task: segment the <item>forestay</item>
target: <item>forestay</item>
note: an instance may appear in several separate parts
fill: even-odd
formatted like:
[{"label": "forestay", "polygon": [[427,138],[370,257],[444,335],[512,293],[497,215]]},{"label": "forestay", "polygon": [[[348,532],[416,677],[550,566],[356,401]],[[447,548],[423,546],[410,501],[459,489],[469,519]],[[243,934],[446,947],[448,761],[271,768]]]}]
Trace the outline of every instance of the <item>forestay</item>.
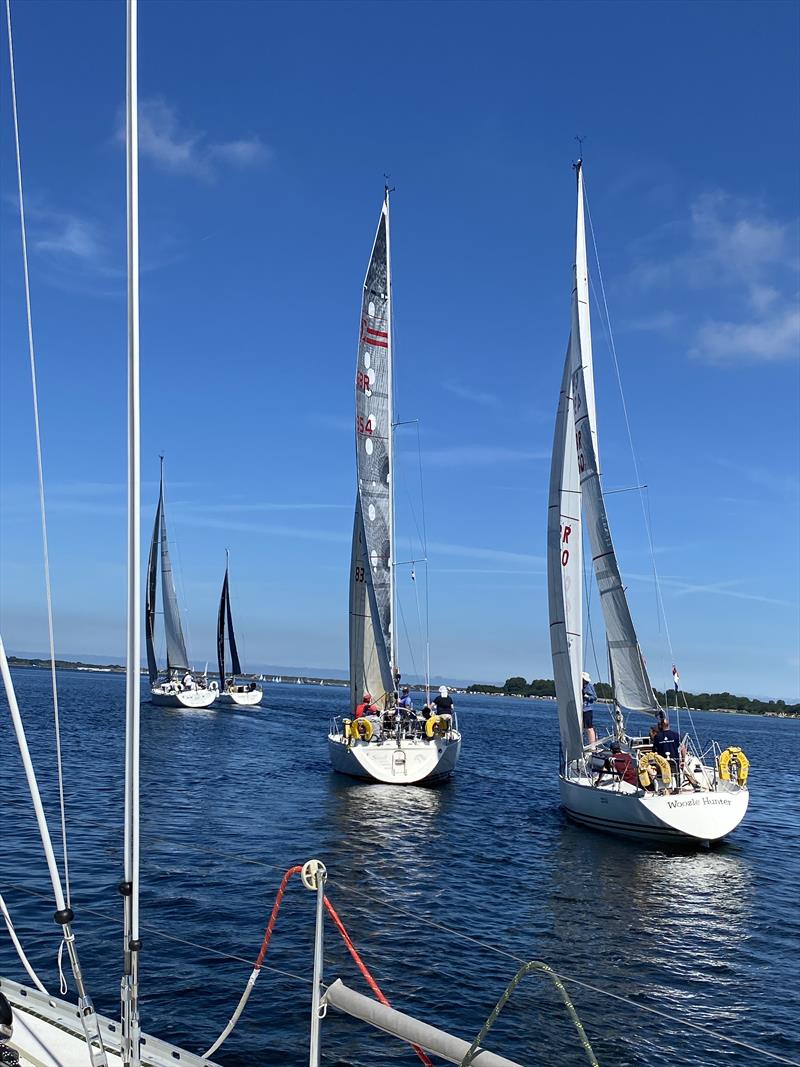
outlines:
[{"label": "forestay", "polygon": [[581,495],[575,439],[575,429],[570,389],[571,383],[572,337],[564,369],[553,443],[549,493],[547,566],[551,647],[563,756],[568,763],[579,757],[583,749],[581,716],[582,708],[582,562]]},{"label": "forestay", "polygon": [[389,283],[389,210],[387,193],[382,209],[363,289],[355,386],[355,434],[358,482],[351,558],[350,593],[350,660],[351,700],[356,704],[367,689],[376,700],[392,691],[392,645],[391,446],[392,420],[390,398],[391,362],[391,317]]}]

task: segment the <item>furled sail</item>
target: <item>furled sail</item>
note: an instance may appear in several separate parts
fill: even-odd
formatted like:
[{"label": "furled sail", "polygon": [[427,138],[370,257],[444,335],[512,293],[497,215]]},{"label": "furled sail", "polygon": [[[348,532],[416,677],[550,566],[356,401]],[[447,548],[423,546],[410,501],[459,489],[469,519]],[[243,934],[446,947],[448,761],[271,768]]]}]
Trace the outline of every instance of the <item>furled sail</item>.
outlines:
[{"label": "furled sail", "polygon": [[566,358],[557,414],[553,445],[549,493],[547,566],[551,647],[563,757],[568,764],[583,752],[582,728],[582,560],[581,497],[571,392],[571,373],[572,354],[570,345]]},{"label": "furled sail", "polygon": [[161,575],[162,601],[166,641],[167,669],[170,674],[190,669],[181,622],[174,582],[167,535],[163,479],[162,475],[159,500],[160,522]]},{"label": "furled sail", "polygon": [[355,386],[355,432],[358,487],[351,562],[350,637],[351,693],[358,702],[366,688],[376,700],[392,692],[392,550],[391,447],[392,419],[390,395],[391,387],[391,323],[389,245],[389,207],[387,194],[382,209],[363,289]]},{"label": "furled sail", "polygon": [[158,668],[155,650],[155,626],[157,586],[157,573],[159,558],[159,538],[161,521],[162,499],[160,494],[153,530],[149,552],[147,574],[145,622],[146,634],[146,647],[149,679],[151,686],[156,684],[158,676]]},{"label": "furled sail", "polygon": [[583,332],[580,321],[578,271],[576,266],[576,282],[573,293],[570,350],[572,396],[577,464],[580,477],[581,500],[591,548],[595,575],[602,605],[613,678],[615,699],[625,709],[658,712],[658,704],[653,694],[634,628],[614,549],[599,476],[593,432],[593,393],[589,389],[591,369],[582,358]]},{"label": "furled sail", "polygon": [[217,647],[220,687],[224,690],[225,680],[225,631],[227,623],[228,644],[231,661],[231,672],[234,678],[242,674],[234,632],[229,591],[229,576],[227,565],[219,604],[217,628]]}]

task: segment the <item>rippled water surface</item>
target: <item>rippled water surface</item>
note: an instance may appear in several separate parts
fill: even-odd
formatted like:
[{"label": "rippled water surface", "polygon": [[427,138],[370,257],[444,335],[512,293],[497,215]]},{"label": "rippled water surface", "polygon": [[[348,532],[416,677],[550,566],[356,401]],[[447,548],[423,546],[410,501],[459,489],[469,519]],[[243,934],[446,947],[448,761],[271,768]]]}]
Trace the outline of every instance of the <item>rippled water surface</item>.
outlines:
[{"label": "rippled water surface", "polygon": [[[142,732],[142,1016],[145,1029],[200,1053],[211,1044],[229,1017],[251,970],[282,870],[315,855],[330,872],[329,895],[392,1004],[472,1040],[518,966],[512,956],[543,961],[598,990],[568,986],[601,1065],[767,1064],[771,1061],[686,1028],[687,1019],[767,1049],[791,1061],[800,1060],[798,974],[800,855],[797,721],[696,713],[699,734],[743,746],[751,760],[752,799],[746,821],[727,843],[712,850],[677,853],[607,837],[569,824],[558,807],[556,706],[549,702],[461,697],[458,707],[464,742],[457,775],[436,788],[367,785],[334,775],[329,768],[325,736],[329,715],[345,711],[346,689],[267,684],[264,709],[193,713],[144,705]],[[119,675],[60,674],[73,896],[82,963],[94,1002],[107,1015],[118,1011],[122,832],[124,679]],[[266,962],[294,977],[263,971],[240,1024],[215,1059],[228,1066],[306,1063],[315,899],[294,880],[286,896]],[[2,785],[1,886],[27,950],[49,988],[58,989],[51,904],[29,893],[48,893],[47,876],[6,712],[0,714]],[[486,1044],[523,1064],[581,1065],[587,1061],[555,992],[543,977],[523,981]],[[332,1011],[323,1024],[323,1063],[346,1065],[412,1064],[418,1061],[406,1047]],[[30,741],[55,829],[52,723],[47,672],[28,670],[14,673]],[[368,992],[332,926],[326,930],[325,974]],[[0,937],[0,972],[24,979],[4,932]]]}]

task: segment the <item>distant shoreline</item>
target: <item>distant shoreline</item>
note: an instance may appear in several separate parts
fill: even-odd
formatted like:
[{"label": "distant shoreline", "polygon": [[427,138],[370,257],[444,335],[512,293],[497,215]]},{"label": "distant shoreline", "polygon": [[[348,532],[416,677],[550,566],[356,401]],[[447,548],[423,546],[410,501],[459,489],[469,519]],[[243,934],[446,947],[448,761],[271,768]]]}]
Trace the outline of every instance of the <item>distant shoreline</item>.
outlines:
[{"label": "distant shoreline", "polygon": [[[800,719],[800,706],[786,705],[781,702],[753,701],[756,706],[751,709],[721,707],[709,707],[703,708],[691,706],[677,710],[699,713],[708,712],[742,715],[759,715],[768,717]],[[260,674],[242,674],[243,678],[274,683],[334,686],[342,688],[349,686],[349,679],[291,674],[282,676],[271,671]],[[544,693],[505,692],[501,687],[482,686],[477,684],[466,688],[450,686],[450,692],[473,696],[499,696],[511,699],[530,700],[540,700],[555,703],[555,696]],[[56,669],[83,673],[122,674],[126,670],[123,664],[98,664],[56,659]],[[8,661],[11,668],[40,669],[50,669],[50,661],[46,659],[9,656]],[[410,684],[412,692],[425,692],[424,684]],[[611,703],[606,697],[600,697],[598,703]],[[145,676],[148,670],[142,666],[140,673]],[[688,701],[694,694],[685,693]]]}]

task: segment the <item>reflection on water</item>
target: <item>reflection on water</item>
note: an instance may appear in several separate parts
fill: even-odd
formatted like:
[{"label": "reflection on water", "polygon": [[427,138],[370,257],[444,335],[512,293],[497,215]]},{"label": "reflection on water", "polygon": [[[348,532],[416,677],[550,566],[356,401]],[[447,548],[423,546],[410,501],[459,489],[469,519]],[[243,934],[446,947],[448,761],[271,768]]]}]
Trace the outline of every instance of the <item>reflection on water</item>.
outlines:
[{"label": "reflection on water", "polygon": [[[663,1020],[574,985],[569,987],[603,1067],[675,1067],[723,1058],[733,1067],[759,1067],[751,1052],[715,1046],[682,1024],[689,1017],[796,1059],[797,982],[787,945],[799,936],[800,831],[797,823],[798,783],[793,768],[775,764],[775,751],[793,751],[800,736],[795,722],[699,715],[719,737],[742,745],[751,759],[753,791],[748,818],[729,842],[712,851],[670,853],[569,825],[559,806],[557,778],[558,731],[552,702],[458,698],[464,745],[454,779],[436,787],[373,785],[332,774],[325,741],[329,717],[347,710],[347,689],[267,685],[264,708],[200,712],[144,706],[142,729],[142,918],[147,927],[142,965],[145,1027],[196,1051],[209,1045],[229,1016],[249,973],[249,965],[162,938],[149,927],[252,960],[258,949],[281,872],[315,855],[329,866],[329,893],[364,958],[396,1006],[471,1039],[478,1031],[518,965],[486,944],[523,959],[536,959],[609,992],[675,1015]],[[87,904],[118,915],[122,833],[123,679],[64,673],[61,682],[73,879],[82,962],[99,1009],[112,1014],[119,1010],[119,928],[80,910]],[[306,1064],[314,899],[295,879],[287,893],[266,962],[299,976],[299,982],[265,971],[219,1061],[229,1067]],[[523,1063],[577,1067],[586,1061],[559,998],[546,979],[531,975],[519,987],[492,1031],[491,1048]],[[15,758],[11,798],[4,793],[0,885],[21,881],[46,892],[46,874]],[[333,1012],[322,1027],[325,1062],[355,1067],[411,1063],[407,1049]],[[52,906],[12,891],[10,905],[35,964],[57,989]],[[18,685],[37,767],[52,766],[52,727],[45,672],[20,671]],[[334,932],[326,934],[326,972],[363,990],[363,982]],[[6,940],[0,938],[0,971],[18,973]],[[42,774],[47,810],[55,811],[56,782]],[[0,714],[0,752],[10,750],[6,715]]]}]

